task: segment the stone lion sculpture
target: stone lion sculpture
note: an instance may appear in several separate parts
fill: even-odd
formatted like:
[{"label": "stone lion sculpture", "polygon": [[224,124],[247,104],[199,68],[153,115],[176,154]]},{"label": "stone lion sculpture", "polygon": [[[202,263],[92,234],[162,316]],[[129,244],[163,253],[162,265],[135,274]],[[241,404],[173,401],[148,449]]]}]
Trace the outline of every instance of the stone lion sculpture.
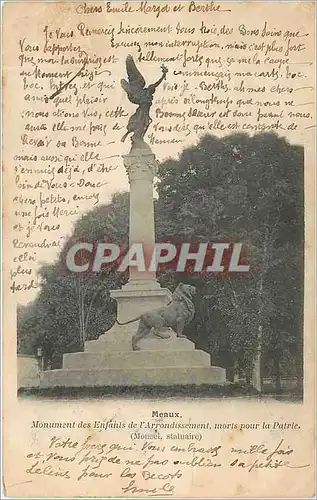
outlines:
[{"label": "stone lion sculpture", "polygon": [[191,321],[194,316],[195,312],[193,301],[196,291],[195,287],[191,285],[180,283],[177,287],[172,296],[171,302],[165,306],[161,308],[149,311],[126,323],[119,323],[120,325],[130,323],[140,319],[138,330],[132,339],[132,346],[133,350],[140,350],[139,343],[140,340],[145,337],[152,331],[157,336],[164,339],[169,338],[170,334],[165,331],[166,329],[171,328],[174,330],[178,337],[184,337],[183,332],[185,326]]}]

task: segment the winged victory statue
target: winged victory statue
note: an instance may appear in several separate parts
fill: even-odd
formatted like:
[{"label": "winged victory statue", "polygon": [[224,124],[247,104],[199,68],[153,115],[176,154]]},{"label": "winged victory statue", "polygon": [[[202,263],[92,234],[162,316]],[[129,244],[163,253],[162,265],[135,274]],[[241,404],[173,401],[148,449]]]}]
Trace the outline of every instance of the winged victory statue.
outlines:
[{"label": "winged victory statue", "polygon": [[144,145],[144,137],[150,124],[152,121],[149,114],[153,100],[153,96],[156,89],[166,77],[168,70],[164,65],[161,66],[162,74],[161,78],[155,83],[147,86],[144,78],[137,68],[132,56],[128,55],[126,59],[126,66],[128,81],[124,79],[121,79],[121,85],[126,93],[129,101],[139,106],[136,111],[130,118],[127,127],[127,131],[121,139],[123,143],[129,134],[133,134],[131,138],[132,145],[143,143]]}]

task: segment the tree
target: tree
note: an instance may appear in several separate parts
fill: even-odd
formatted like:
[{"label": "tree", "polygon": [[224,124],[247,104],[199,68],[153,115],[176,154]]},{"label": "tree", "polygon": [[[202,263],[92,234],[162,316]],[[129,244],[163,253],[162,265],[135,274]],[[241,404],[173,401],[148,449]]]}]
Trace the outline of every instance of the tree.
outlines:
[{"label": "tree", "polygon": [[18,305],[17,312],[17,352],[20,354],[32,355],[36,352],[35,341],[36,338],[39,334],[40,329],[39,328],[37,311],[36,306],[36,302],[26,305]]},{"label": "tree", "polygon": [[[225,366],[230,380],[234,380],[234,375],[244,376],[248,382],[254,380],[260,390],[262,375],[274,375],[278,392],[281,388],[281,373],[291,369],[297,373],[298,381],[302,380],[303,255],[303,150],[270,132],[251,137],[245,134],[234,134],[221,138],[206,136],[195,146],[185,149],[177,160],[169,159],[159,167],[157,190],[159,197],[155,204],[157,241],[167,240],[192,243],[223,241],[231,243],[243,243],[251,272],[244,276],[224,274],[213,275],[190,273],[190,265],[183,274],[169,268],[161,268],[158,277],[162,285],[173,289],[180,280],[197,286],[196,316],[187,333],[198,347],[211,353],[214,364]],[[82,349],[84,340],[97,337],[111,326],[115,318],[115,302],[110,299],[109,290],[122,286],[129,277],[118,273],[113,266],[93,275],[79,276],[65,272],[65,257],[70,244],[82,240],[94,243],[99,241],[116,242],[123,248],[128,245],[129,193],[116,193],[108,205],[96,208],[83,216],[76,223],[71,237],[62,250],[56,263],[43,266],[40,271],[42,283],[39,295],[27,311],[23,311],[19,322],[20,336],[25,338],[27,330],[33,338],[27,349],[42,345],[49,356],[60,360],[63,352]]]}]

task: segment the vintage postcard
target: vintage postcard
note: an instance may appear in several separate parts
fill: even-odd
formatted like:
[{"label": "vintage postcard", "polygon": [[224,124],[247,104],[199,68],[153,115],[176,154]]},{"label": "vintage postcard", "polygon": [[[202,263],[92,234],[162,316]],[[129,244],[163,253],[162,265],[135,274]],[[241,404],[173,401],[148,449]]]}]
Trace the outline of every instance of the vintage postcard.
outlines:
[{"label": "vintage postcard", "polygon": [[3,224],[3,495],[8,498],[143,498],[154,497],[195,498],[306,498],[315,496],[315,249],[314,245],[315,169],[315,6],[313,2],[244,2],[146,1],[117,2],[6,2],[2,4]]}]

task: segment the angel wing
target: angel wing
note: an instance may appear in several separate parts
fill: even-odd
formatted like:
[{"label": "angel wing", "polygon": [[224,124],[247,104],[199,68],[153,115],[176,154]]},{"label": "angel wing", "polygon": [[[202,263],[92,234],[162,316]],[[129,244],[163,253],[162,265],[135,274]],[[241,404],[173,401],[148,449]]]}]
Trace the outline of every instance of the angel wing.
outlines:
[{"label": "angel wing", "polygon": [[142,75],[137,68],[134,61],[132,56],[128,55],[126,59],[126,68],[129,82],[124,79],[121,79],[121,85],[122,87],[128,95],[129,100],[137,104],[139,103],[131,99],[137,99],[137,94],[144,88],[146,83]]}]

